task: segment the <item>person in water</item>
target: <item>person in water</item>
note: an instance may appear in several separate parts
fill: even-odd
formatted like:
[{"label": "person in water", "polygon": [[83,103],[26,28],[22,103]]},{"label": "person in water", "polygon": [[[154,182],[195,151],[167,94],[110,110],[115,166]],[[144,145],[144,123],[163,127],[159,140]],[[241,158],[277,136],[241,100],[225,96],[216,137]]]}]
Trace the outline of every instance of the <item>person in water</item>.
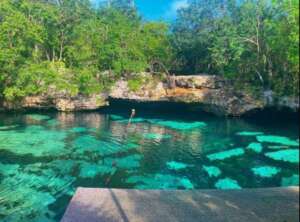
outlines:
[{"label": "person in water", "polygon": [[134,119],[134,117],[136,113],[135,109],[133,109],[132,108],[131,113],[128,123],[128,127],[130,124],[133,117]]}]

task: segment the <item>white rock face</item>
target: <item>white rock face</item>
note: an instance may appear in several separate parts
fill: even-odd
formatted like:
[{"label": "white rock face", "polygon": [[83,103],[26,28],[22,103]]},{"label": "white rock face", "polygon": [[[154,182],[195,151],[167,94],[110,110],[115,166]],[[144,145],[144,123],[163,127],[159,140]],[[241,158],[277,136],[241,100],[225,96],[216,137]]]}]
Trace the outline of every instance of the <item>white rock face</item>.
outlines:
[{"label": "white rock face", "polygon": [[124,79],[118,80],[111,89],[109,93],[86,96],[79,95],[74,97],[68,96],[64,93],[38,96],[29,96],[20,101],[14,103],[4,102],[1,106],[7,109],[34,108],[53,108],[62,111],[94,110],[108,105],[109,98],[139,102],[155,102],[164,101],[186,103],[196,105],[197,109],[221,116],[240,116],[250,111],[262,109],[267,107],[284,108],[289,108],[295,111],[299,110],[299,98],[284,97],[275,99],[272,93],[268,92],[260,99],[255,99],[250,95],[243,92],[238,92],[234,90],[231,84],[219,76],[209,75],[175,76],[171,77],[173,87],[169,88],[167,82],[160,79],[148,73],[141,73],[146,80],[141,85],[139,89],[132,91],[128,85],[128,81]]}]

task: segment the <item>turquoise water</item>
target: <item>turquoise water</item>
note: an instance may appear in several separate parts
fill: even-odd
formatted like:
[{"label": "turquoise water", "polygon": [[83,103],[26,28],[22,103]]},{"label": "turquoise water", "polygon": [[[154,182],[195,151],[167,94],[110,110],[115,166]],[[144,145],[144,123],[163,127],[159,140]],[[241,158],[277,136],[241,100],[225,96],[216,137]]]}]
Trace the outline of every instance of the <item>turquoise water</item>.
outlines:
[{"label": "turquoise water", "polygon": [[219,118],[202,115],[170,115],[142,113],[138,111],[137,115],[128,126],[128,113],[101,113],[97,112],[72,114],[58,113],[0,114],[0,221],[14,222],[23,221],[59,221],[77,187],[99,187],[149,189],[234,189],[299,185],[299,129],[297,123],[267,122],[257,122],[234,119]]}]

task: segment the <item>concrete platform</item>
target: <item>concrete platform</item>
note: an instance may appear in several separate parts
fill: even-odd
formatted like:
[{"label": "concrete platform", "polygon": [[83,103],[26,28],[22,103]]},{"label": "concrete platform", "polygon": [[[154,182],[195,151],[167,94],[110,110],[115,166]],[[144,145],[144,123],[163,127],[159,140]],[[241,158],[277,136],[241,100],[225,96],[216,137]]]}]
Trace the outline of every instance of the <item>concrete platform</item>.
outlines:
[{"label": "concrete platform", "polygon": [[249,189],[227,191],[211,190],[179,191],[172,191],[150,190],[146,191],[136,190],[101,189],[81,188],[78,189],[65,213],[62,222],[217,222],[295,222],[299,221],[299,187],[291,187],[287,188]]}]

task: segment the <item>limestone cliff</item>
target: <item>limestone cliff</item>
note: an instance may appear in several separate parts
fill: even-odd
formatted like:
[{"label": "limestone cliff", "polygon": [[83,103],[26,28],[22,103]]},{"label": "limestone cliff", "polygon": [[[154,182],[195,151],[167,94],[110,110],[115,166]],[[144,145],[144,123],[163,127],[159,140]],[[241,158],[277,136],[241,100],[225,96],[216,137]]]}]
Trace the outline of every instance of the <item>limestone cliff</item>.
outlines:
[{"label": "limestone cliff", "polygon": [[10,102],[4,102],[2,105],[5,109],[52,108],[63,111],[95,110],[108,105],[110,99],[115,99],[139,102],[153,102],[158,101],[173,102],[177,102],[189,104],[196,104],[200,112],[203,111],[221,116],[240,116],[251,111],[263,109],[267,107],[273,107],[277,109],[288,108],[294,111],[299,110],[299,98],[290,98],[288,97],[277,99],[269,92],[262,96],[261,99],[256,99],[244,92],[234,90],[231,84],[220,77],[211,75],[177,76],[171,78],[172,87],[170,88],[166,81],[164,81],[157,77],[147,73],[142,73],[147,80],[141,84],[139,89],[131,90],[127,79],[122,79],[116,82],[109,93],[87,96],[80,95],[76,96],[56,95],[48,95],[26,97],[20,101],[12,103]]}]

